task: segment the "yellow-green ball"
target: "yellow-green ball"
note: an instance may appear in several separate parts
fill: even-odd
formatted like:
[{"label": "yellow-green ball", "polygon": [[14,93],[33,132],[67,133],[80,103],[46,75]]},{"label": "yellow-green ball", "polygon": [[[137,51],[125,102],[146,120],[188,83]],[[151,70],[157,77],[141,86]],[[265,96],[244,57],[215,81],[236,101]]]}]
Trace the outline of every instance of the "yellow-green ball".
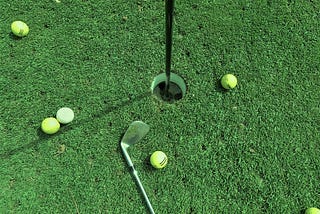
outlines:
[{"label": "yellow-green ball", "polygon": [[49,134],[54,134],[59,131],[60,127],[60,124],[56,118],[50,117],[45,119],[44,119],[41,124],[41,128],[44,133]]},{"label": "yellow-green ball", "polygon": [[305,214],[320,214],[320,209],[313,207],[312,208],[308,208],[305,212]]},{"label": "yellow-green ball", "polygon": [[237,83],[237,78],[232,74],[227,74],[223,76],[221,80],[221,85],[224,87],[222,88],[228,89],[232,89],[236,87]]},{"label": "yellow-green ball", "polygon": [[151,155],[150,159],[151,165],[155,168],[159,169],[163,168],[167,165],[168,159],[165,153],[161,151],[156,151]]},{"label": "yellow-green ball", "polygon": [[14,21],[11,25],[11,29],[13,34],[19,37],[23,37],[27,35],[29,32],[29,28],[27,24],[21,21]]}]

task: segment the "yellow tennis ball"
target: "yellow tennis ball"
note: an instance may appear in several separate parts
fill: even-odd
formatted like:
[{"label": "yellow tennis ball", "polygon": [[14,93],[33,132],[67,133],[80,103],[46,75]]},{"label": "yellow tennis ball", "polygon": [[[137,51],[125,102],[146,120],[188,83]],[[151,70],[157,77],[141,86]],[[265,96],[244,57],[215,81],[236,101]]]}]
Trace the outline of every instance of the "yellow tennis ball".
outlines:
[{"label": "yellow tennis ball", "polygon": [[222,83],[223,88],[228,89],[232,89],[236,87],[237,83],[237,78],[232,74],[227,74],[223,76],[221,80],[221,85]]},{"label": "yellow tennis ball", "polygon": [[11,29],[13,34],[19,37],[21,37],[26,36],[29,32],[29,28],[27,24],[21,21],[14,21],[11,25]]},{"label": "yellow tennis ball", "polygon": [[155,168],[159,169],[163,168],[167,165],[168,159],[165,153],[161,151],[156,151],[151,155],[150,159],[151,165]]},{"label": "yellow tennis ball", "polygon": [[305,214],[320,214],[320,209],[313,207],[312,208],[308,208],[305,212]]},{"label": "yellow tennis ball", "polygon": [[49,134],[53,134],[57,132],[60,128],[60,124],[56,118],[50,117],[45,119],[44,119],[41,124],[41,128],[44,133]]}]

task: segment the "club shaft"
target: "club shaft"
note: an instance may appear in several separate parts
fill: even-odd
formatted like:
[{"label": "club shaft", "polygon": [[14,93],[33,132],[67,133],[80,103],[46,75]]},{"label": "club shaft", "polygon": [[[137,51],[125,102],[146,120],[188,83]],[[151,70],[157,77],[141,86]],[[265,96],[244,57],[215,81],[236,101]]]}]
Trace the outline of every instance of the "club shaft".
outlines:
[{"label": "club shaft", "polygon": [[173,30],[172,29],[174,4],[174,0],[166,0],[165,3],[165,8],[166,6],[165,12],[166,10],[166,77],[165,94],[168,95],[169,88],[171,67],[172,49],[172,34]]},{"label": "club shaft", "polygon": [[133,166],[131,167],[132,173],[133,175],[139,188],[140,188],[140,190],[143,196],[147,206],[151,214],[154,214],[154,211],[152,206],[146,193],[138,175],[138,173]]}]

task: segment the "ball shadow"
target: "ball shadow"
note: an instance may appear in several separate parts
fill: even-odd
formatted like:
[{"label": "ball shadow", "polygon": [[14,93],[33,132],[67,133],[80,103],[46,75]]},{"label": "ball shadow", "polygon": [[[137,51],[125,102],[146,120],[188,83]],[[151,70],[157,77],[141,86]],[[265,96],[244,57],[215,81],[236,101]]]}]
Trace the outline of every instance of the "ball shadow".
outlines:
[{"label": "ball shadow", "polygon": [[21,37],[14,35],[11,31],[9,34],[9,38],[13,40],[17,40],[18,41],[23,39],[23,37]]},{"label": "ball shadow", "polygon": [[228,91],[228,90],[222,87],[221,82],[221,78],[217,79],[216,78],[215,85],[215,90],[221,93],[227,93]]}]

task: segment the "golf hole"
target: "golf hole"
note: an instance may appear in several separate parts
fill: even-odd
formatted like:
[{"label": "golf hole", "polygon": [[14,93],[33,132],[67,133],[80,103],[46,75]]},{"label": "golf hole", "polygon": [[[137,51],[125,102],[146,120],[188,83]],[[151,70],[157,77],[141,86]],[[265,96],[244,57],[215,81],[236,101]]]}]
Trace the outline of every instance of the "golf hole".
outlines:
[{"label": "golf hole", "polygon": [[151,88],[152,93],[159,99],[162,101],[168,102],[169,103],[173,103],[181,99],[185,96],[186,92],[186,86],[185,82],[181,77],[174,73],[171,73],[170,76],[169,90],[167,96],[165,93],[166,79],[166,75],[167,74],[163,73],[155,77],[152,83]]}]

